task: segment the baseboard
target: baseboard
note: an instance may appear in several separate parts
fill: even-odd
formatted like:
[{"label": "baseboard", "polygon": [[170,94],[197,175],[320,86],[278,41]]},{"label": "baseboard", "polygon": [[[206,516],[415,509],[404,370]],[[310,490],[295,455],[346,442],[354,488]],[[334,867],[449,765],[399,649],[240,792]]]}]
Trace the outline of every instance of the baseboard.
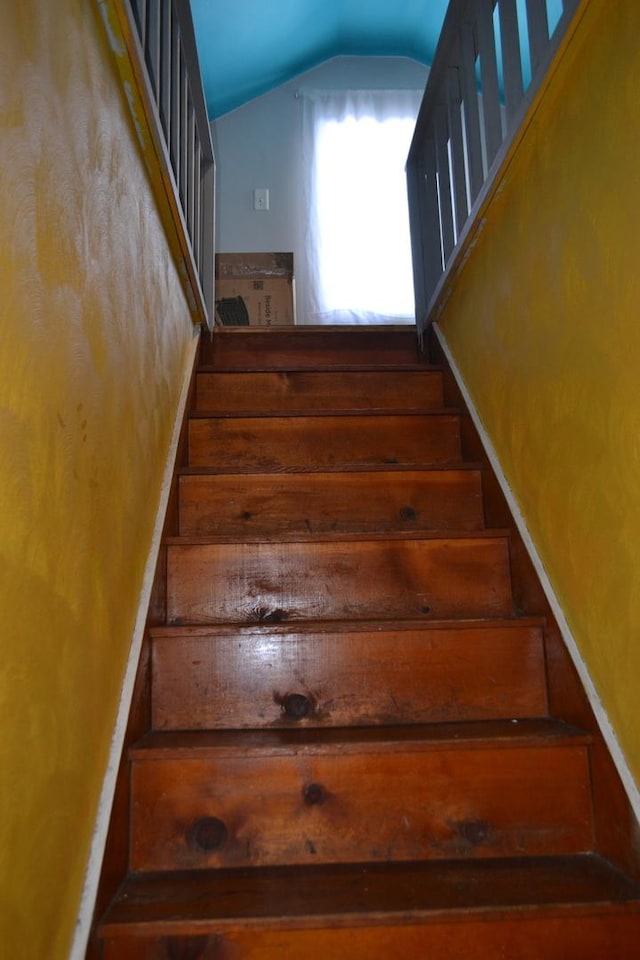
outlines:
[{"label": "baseboard", "polygon": [[171,439],[165,463],[160,495],[149,552],[146,561],[141,592],[115,724],[92,837],[84,883],[69,960],[84,960],[92,923],[118,773],[147,616],[161,542],[182,426],[189,395],[190,382],[199,343],[199,337],[195,334],[188,348],[181,392],[175,415]]},{"label": "baseboard", "polygon": [[557,623],[564,642],[578,674],[603,739],[610,753],[636,819],[640,821],[640,793],[615,733],[566,618],[563,609],[552,585],[543,562],[529,533],[525,519],[503,471],[495,449],[485,429],[462,375],[450,350],[444,334],[437,322],[432,325],[432,330],[445,357],[466,404],[470,416],[512,515],[514,521]]}]

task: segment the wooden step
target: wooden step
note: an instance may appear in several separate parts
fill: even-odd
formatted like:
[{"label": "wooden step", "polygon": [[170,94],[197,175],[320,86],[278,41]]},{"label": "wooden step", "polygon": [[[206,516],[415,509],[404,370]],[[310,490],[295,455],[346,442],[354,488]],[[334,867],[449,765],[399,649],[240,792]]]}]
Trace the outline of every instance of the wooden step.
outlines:
[{"label": "wooden step", "polygon": [[152,733],[131,750],[131,869],[147,871],[219,867],[564,854],[589,851],[593,845],[589,773],[589,737],[557,721],[531,720],[384,728]]},{"label": "wooden step", "polygon": [[288,416],[191,418],[188,425],[189,465],[213,467],[217,472],[252,473],[293,470],[343,470],[355,466],[401,464],[405,466],[420,466],[460,462],[460,425],[457,413],[428,412],[420,414],[393,414]]},{"label": "wooden step", "polygon": [[200,364],[213,365],[220,369],[243,370],[311,369],[321,366],[339,368],[376,365],[382,368],[414,367],[425,362],[424,356],[419,353],[416,326],[344,327],[306,327],[265,329],[253,328],[215,329],[211,337],[205,335],[201,343]]},{"label": "wooden step", "polygon": [[566,857],[337,866],[187,872],[131,875],[100,928],[105,960],[202,960],[227,956],[236,960],[271,960],[298,956],[307,960],[393,960],[404,957],[432,957],[441,960],[504,958],[511,960],[604,960],[640,958],[640,905],[638,888],[607,862],[591,854]]},{"label": "wooden step", "polygon": [[[116,817],[128,827],[115,840],[101,903],[127,878],[101,926],[102,960],[271,960],[394,960],[402,958],[545,960],[640,960],[640,890],[594,850],[630,863],[608,824],[601,830],[602,787],[590,783],[601,767],[601,745],[582,730],[547,715],[557,702],[556,684],[547,695],[546,679],[556,668],[553,642],[542,618],[515,618],[508,533],[485,529],[480,470],[462,462],[460,413],[444,407],[442,374],[419,356],[414,328],[400,328],[221,330],[203,339],[178,488],[167,527],[181,536],[165,538],[158,571],[158,612],[168,623],[151,629],[141,662],[152,689],[137,697],[129,743],[151,722],[154,728],[126,752]],[[590,721],[571,697],[572,721],[587,728]]]},{"label": "wooden step", "polygon": [[262,412],[298,412],[314,410],[330,411],[335,410],[435,409],[443,405],[442,376],[438,370],[406,371],[399,377],[383,371],[333,371],[221,372],[214,369],[197,373],[195,408],[197,412],[209,413],[234,412],[248,414]]},{"label": "wooden step", "polygon": [[397,724],[545,716],[547,709],[542,623],[537,620],[515,621],[466,621],[462,623],[369,623],[303,624],[269,627],[157,628],[152,631],[152,726],[157,730]]},{"label": "wooden step", "polygon": [[167,540],[167,620],[169,624],[278,622],[299,620],[402,619],[500,618],[512,616],[508,537],[505,531],[480,531],[474,535],[388,535],[379,538],[350,536],[275,542],[228,543],[171,539]]},{"label": "wooden step", "polygon": [[188,475],[180,476],[179,530],[180,536],[218,536],[238,538],[276,536],[279,531],[289,534],[402,530],[478,530],[483,528],[484,520],[480,469],[465,468],[413,471],[341,472],[337,473]]}]

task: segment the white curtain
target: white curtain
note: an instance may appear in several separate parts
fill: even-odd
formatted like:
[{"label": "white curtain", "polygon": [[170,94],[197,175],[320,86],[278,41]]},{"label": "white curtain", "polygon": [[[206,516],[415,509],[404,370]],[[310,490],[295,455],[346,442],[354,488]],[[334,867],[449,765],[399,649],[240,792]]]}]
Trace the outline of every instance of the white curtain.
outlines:
[{"label": "white curtain", "polygon": [[333,91],[303,91],[303,167],[307,179],[303,210],[308,218],[304,247],[306,261],[301,272],[306,282],[300,293],[301,311],[297,322],[328,324],[351,323],[392,323],[415,322],[406,182],[404,168],[423,91],[414,90],[337,90]]}]

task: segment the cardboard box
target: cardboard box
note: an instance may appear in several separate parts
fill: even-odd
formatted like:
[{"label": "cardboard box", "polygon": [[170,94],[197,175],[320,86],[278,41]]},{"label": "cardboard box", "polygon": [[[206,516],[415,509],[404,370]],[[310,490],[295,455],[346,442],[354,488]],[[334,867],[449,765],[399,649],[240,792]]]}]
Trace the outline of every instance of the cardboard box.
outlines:
[{"label": "cardboard box", "polygon": [[295,325],[295,309],[293,263],[293,253],[216,254],[216,320],[223,325],[245,325],[256,326]]}]

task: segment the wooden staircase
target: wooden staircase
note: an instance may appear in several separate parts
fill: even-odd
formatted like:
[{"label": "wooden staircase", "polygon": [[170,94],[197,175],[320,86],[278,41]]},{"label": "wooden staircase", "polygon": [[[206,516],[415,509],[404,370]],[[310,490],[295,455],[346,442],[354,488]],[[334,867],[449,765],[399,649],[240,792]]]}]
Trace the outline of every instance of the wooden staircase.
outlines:
[{"label": "wooden staircase", "polygon": [[[565,716],[557,714],[549,671],[563,656],[553,650],[548,616],[524,613],[513,575],[513,533],[486,525],[482,464],[464,459],[462,413],[444,405],[442,372],[419,360],[412,329],[219,330],[203,344],[188,428],[188,461],[179,474],[177,535],[166,538],[166,622],[151,629],[151,729],[129,749],[130,836],[128,873],[97,929],[102,960],[251,960],[296,957],[312,960],[393,960],[397,958],[640,958],[640,892],[630,834],[600,823],[610,800],[593,779],[605,762],[595,726],[575,724],[575,692]],[[618,785],[613,786],[615,816],[632,824]]]}]

